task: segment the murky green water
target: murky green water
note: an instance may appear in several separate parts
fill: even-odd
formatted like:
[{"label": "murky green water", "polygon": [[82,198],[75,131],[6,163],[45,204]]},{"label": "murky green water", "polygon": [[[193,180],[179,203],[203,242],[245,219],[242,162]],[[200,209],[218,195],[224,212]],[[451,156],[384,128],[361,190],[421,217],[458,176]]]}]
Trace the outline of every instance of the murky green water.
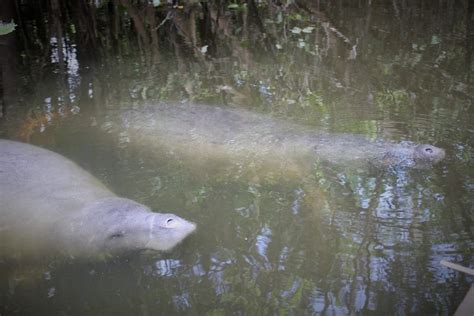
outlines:
[{"label": "murky green water", "polygon": [[[16,32],[0,38],[3,81],[0,136],[45,146],[73,160],[107,184],[117,194],[143,203],[158,211],[170,211],[197,223],[198,231],[169,253],[130,255],[105,262],[55,261],[37,268],[34,264],[1,262],[0,313],[5,314],[85,315],[226,314],[250,315],[275,314],[312,315],[379,314],[452,315],[474,279],[439,265],[443,259],[474,267],[474,170],[472,163],[474,125],[473,6],[469,1],[413,2],[344,1],[284,7],[259,5],[235,8],[216,4],[186,5],[175,10],[149,6],[130,6],[128,1],[112,2],[100,7],[84,5],[81,1],[70,1],[69,6],[53,1],[29,1],[2,11],[4,21],[21,11]],[[212,151],[189,149],[187,156],[171,140],[165,148],[135,141],[126,134],[112,133],[113,114],[159,102],[205,104],[241,109],[313,131],[359,134],[367,138],[433,144],[446,150],[446,159],[430,168],[389,168],[302,160],[287,164],[272,164],[281,157],[234,160],[230,167]],[[341,156],[353,154],[357,144],[339,152]]]}]

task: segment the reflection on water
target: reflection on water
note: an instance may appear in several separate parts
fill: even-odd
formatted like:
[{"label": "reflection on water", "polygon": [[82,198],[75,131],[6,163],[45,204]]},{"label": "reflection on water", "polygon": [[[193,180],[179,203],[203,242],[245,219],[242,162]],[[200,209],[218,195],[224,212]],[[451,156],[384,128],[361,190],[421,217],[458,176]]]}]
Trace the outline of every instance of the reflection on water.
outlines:
[{"label": "reflection on water", "polygon": [[[52,262],[46,268],[0,261],[2,277],[0,282],[1,312],[8,314],[152,314],[159,313],[226,314],[453,314],[473,279],[438,264],[443,259],[473,267],[474,262],[472,138],[473,134],[472,1],[430,3],[394,1],[388,3],[303,1],[298,8],[251,2],[241,7],[203,3],[175,8],[111,1],[89,6],[79,0],[42,6],[42,1],[24,1],[15,9],[8,0],[0,13],[3,20],[14,18],[18,9],[23,18],[15,33],[0,37],[0,65],[2,72],[2,113],[0,135],[49,147],[72,159],[97,176],[119,195],[134,199],[157,210],[168,210],[198,223],[198,232],[171,252],[126,257],[106,262]],[[255,161],[236,158],[233,169],[225,169],[214,158],[198,165],[198,155],[185,158],[170,147],[162,148],[155,143],[137,145],[123,130],[111,138],[112,122],[103,119],[112,113],[164,101],[179,103],[191,102],[241,108],[317,131],[360,134],[367,139],[429,143],[446,149],[446,159],[428,169],[383,168],[313,161],[297,175],[289,165],[276,170],[268,163],[264,174],[255,171]],[[2,56],[17,56],[18,68],[12,69]],[[208,129],[216,134],[220,124]]]}]

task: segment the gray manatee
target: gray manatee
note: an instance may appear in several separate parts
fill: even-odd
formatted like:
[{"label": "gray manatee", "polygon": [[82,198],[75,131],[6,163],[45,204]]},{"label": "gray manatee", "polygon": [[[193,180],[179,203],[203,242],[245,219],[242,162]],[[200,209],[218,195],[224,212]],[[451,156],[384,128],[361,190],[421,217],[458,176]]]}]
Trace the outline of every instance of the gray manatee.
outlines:
[{"label": "gray manatee", "polygon": [[399,143],[382,140],[370,140],[363,136],[350,134],[332,134],[264,115],[241,109],[228,108],[201,104],[174,104],[162,103],[143,106],[135,109],[112,110],[108,113],[102,126],[109,134],[117,135],[122,146],[131,146],[157,155],[164,152],[184,161],[186,165],[193,164],[209,165],[213,168],[220,164],[231,166],[238,172],[251,168],[272,173],[278,172],[285,176],[299,176],[307,174],[314,162],[319,161],[332,164],[358,166],[369,163],[376,166],[401,166],[413,168],[425,168],[443,159],[446,154],[443,149],[430,145],[403,142]]},{"label": "gray manatee", "polygon": [[48,256],[83,257],[100,257],[119,254],[130,251],[146,249],[159,250],[168,250],[174,246],[195,230],[196,225],[173,214],[154,213],[148,207],[128,199],[117,197],[95,178],[71,161],[56,153],[32,145],[0,139],[0,258],[28,259]]}]

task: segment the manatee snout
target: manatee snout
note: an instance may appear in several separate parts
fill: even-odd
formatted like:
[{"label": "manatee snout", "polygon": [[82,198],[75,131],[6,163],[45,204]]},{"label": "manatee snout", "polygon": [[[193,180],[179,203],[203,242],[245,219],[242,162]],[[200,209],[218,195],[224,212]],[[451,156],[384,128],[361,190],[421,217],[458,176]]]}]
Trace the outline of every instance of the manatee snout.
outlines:
[{"label": "manatee snout", "polygon": [[162,213],[154,213],[151,217],[149,235],[148,241],[145,245],[145,249],[160,250],[165,251],[172,248],[190,234],[195,231],[196,227],[195,223],[186,220],[174,214]]},{"label": "manatee snout", "polygon": [[440,161],[445,158],[445,150],[441,148],[428,144],[422,144],[417,146],[416,146],[415,150],[417,158],[423,160],[435,163]]}]

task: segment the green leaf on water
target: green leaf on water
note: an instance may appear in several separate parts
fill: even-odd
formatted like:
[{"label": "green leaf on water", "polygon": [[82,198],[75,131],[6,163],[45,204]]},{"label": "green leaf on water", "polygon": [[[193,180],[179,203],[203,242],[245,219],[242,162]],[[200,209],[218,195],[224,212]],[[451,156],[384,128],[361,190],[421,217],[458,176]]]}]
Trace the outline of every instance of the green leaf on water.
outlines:
[{"label": "green leaf on water", "polygon": [[441,43],[441,41],[440,37],[436,36],[438,35],[433,35],[431,41],[431,45],[436,45]]},{"label": "green leaf on water", "polygon": [[302,31],[302,29],[298,27],[295,27],[289,31],[293,32],[292,33],[296,34],[300,34]]},{"label": "green leaf on water", "polygon": [[282,12],[279,12],[276,19],[276,23],[278,24],[282,23],[283,19],[283,15]]},{"label": "green leaf on water", "polygon": [[5,35],[10,33],[14,31],[17,25],[13,22],[14,21],[7,23],[3,23],[5,22],[0,21],[0,35]]}]

